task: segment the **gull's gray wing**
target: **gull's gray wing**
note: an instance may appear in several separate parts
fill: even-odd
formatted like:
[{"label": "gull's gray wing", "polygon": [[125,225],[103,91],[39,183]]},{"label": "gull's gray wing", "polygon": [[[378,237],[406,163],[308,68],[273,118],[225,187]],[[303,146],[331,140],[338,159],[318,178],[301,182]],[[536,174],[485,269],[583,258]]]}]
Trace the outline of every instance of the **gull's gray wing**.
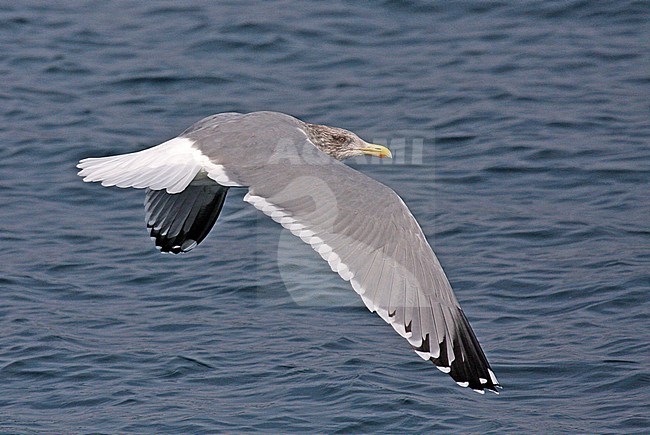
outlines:
[{"label": "gull's gray wing", "polygon": [[450,374],[459,384],[482,392],[484,388],[495,390],[497,381],[477,340],[453,293],[445,274],[416,221],[400,198],[389,188],[338,162],[333,162],[328,166],[294,166],[279,173],[272,171],[256,172],[252,177],[246,200],[306,242],[328,262],[332,270],[350,283],[369,309],[376,312],[401,335],[406,338],[421,358],[430,360],[443,371]]},{"label": "gull's gray wing", "polygon": [[[431,361],[444,372],[449,373],[458,384],[482,392],[486,389],[496,391],[498,382],[469,324],[454,295],[448,280],[417,222],[401,199],[393,190],[320,152],[310,143],[294,119],[284,115],[259,113],[235,123],[190,129],[183,135],[194,141],[194,146],[219,167],[213,177],[248,187],[247,201],[307,243],[345,280],[349,281],[369,309],[376,312],[410,343],[419,356]],[[234,150],[224,153],[224,145],[229,143]]]}]

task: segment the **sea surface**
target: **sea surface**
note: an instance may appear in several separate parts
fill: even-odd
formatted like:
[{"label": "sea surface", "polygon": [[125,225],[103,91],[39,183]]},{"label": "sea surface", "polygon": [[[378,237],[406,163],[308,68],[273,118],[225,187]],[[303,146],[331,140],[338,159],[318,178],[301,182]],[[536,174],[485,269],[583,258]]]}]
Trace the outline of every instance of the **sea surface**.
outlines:
[{"label": "sea surface", "polygon": [[[0,433],[203,433],[207,432],[482,433],[648,433],[650,426],[650,7],[647,1],[447,2],[391,1],[364,2],[242,1],[24,1],[0,4]],[[355,293],[308,247],[241,200],[246,192],[232,189],[220,219],[209,237],[191,253],[176,256],[157,253],[144,227],[143,192],[82,183],[75,166],[80,158],[136,151],[168,140],[202,117],[223,111],[279,110],[311,122],[343,127],[396,150],[394,161],[354,160],[350,165],[398,191],[416,216],[439,258],[504,390],[482,396],[461,387],[411,351],[409,344],[360,303]]]}]

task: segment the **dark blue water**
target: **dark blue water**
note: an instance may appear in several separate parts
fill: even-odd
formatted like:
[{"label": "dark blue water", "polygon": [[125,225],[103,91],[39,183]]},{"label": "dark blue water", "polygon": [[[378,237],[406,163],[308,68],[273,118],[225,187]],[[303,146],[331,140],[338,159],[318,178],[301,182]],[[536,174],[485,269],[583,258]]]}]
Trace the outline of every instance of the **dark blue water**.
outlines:
[{"label": "dark blue water", "polygon": [[[102,1],[56,2],[3,2],[0,14],[0,432],[209,432],[222,431],[643,433],[650,427],[650,6],[644,1],[460,2],[377,2],[370,7],[344,2],[178,2]],[[391,328],[356,302],[356,296],[315,254],[241,200],[245,192],[233,192],[214,231],[194,252],[180,256],[160,255],[147,236],[143,221],[143,192],[84,184],[75,174],[77,159],[133,151],[171,139],[199,118],[219,111],[281,110],[309,121],[343,127],[399,150],[392,164],[353,163],[358,169],[394,188],[406,201],[432,243],[504,389],[501,395],[475,395],[418,358]],[[297,253],[311,269],[309,274],[292,262]]]}]

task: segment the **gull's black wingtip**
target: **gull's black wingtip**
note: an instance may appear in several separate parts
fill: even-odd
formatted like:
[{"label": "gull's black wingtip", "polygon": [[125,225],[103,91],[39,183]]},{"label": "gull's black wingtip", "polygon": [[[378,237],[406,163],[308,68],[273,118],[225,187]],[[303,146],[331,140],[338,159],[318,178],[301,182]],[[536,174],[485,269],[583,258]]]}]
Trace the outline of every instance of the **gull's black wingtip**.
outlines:
[{"label": "gull's black wingtip", "polygon": [[[484,394],[486,389],[498,395],[502,388],[492,369],[469,323],[462,310],[458,307],[455,314],[455,321],[452,327],[451,337],[452,343],[448,351],[447,336],[437,346],[437,357],[430,356],[429,360],[434,363],[439,370],[450,375],[459,386],[471,389],[480,394]],[[433,353],[430,347],[433,343],[426,336],[421,347],[413,348],[417,352]]]},{"label": "gull's black wingtip", "polygon": [[147,189],[145,202],[146,222],[151,237],[155,242],[156,247],[162,252],[176,254],[190,251],[200,243],[207,235],[217,220],[225,200],[228,188],[216,184],[212,185],[190,185],[184,191],[171,195],[164,190],[153,190]]}]

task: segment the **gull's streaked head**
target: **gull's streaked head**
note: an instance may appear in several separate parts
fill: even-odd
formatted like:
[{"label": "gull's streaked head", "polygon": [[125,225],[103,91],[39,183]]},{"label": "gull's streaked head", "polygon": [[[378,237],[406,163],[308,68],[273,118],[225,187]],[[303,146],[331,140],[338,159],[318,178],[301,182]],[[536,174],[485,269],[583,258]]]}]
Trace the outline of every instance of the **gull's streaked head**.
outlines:
[{"label": "gull's streaked head", "polygon": [[310,140],[322,151],[338,160],[343,160],[352,157],[364,155],[369,155],[381,158],[387,157],[391,159],[392,155],[389,149],[383,146],[365,142],[355,134],[345,129],[315,124],[311,124],[305,123],[306,128],[306,132]]}]

